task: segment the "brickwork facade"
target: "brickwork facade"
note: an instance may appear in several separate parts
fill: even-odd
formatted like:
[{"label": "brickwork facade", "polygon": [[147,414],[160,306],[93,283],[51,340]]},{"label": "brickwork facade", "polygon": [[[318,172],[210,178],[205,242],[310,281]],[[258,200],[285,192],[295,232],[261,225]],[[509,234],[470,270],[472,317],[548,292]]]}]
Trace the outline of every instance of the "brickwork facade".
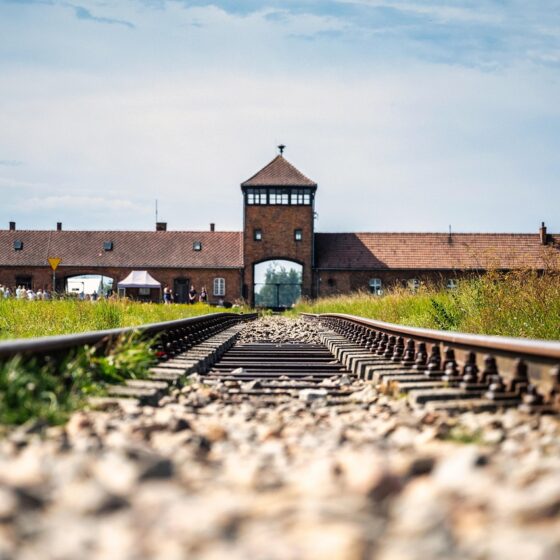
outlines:
[{"label": "brickwork facade", "polygon": [[397,286],[409,286],[412,281],[417,280],[423,285],[427,284],[431,285],[446,286],[449,280],[457,281],[473,273],[461,271],[450,271],[427,270],[422,271],[406,270],[383,271],[375,270],[316,270],[315,275],[316,297],[324,297],[360,291],[373,292],[379,289],[383,290]]},{"label": "brickwork facade", "polygon": [[[155,279],[162,283],[162,287],[168,286],[174,291],[182,285],[187,286],[194,285],[198,293],[204,285],[207,290],[210,303],[218,303],[220,299],[231,302],[240,299],[242,286],[242,269],[182,269],[156,268],[147,270]],[[35,290],[40,289],[52,290],[52,270],[47,266],[44,267],[0,267],[0,284],[12,287],[29,279],[31,287]],[[134,269],[121,267],[104,268],[68,267],[60,266],[56,273],[57,291],[64,291],[67,278],[83,275],[101,275],[113,279],[114,291],[118,282],[124,279]],[[218,278],[222,278],[224,282],[219,282],[220,287],[223,287],[223,295],[214,294],[214,281]]]},{"label": "brickwork facade", "polygon": [[[306,296],[312,296],[313,262],[313,243],[314,239],[313,222],[313,209],[312,205],[302,206],[244,206],[244,236],[243,240],[245,272],[244,278],[245,290],[253,302],[254,267],[259,263],[273,259],[293,261],[303,266],[302,283],[302,294]],[[301,230],[301,239],[296,240],[296,230]],[[254,234],[260,231],[260,239],[256,239]]]}]

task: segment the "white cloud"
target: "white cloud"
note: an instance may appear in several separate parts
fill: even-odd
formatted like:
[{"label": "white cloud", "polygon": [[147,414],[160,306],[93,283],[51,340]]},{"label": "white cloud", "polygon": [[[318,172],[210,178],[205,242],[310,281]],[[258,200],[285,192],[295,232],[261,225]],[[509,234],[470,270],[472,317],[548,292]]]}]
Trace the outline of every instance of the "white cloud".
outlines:
[{"label": "white cloud", "polygon": [[65,195],[61,196],[56,196],[34,197],[27,199],[23,207],[26,211],[43,210],[49,210],[54,209],[64,211],[80,209],[96,212],[109,210],[113,212],[128,211],[137,211],[141,210],[137,204],[125,199],[113,199],[101,197],[73,195]]},{"label": "white cloud", "polygon": [[[136,30],[75,20],[71,9],[48,7],[50,25],[44,25],[44,11],[31,20],[32,32],[25,35],[21,26],[0,23],[0,29],[16,57],[0,59],[3,86],[0,95],[0,154],[14,155],[26,165],[2,167],[0,224],[22,216],[33,227],[61,220],[70,228],[152,228],[154,199],[159,199],[160,216],[173,229],[206,229],[208,222],[216,222],[219,229],[241,229],[241,200],[239,184],[274,157],[276,143],[287,143],[286,157],[319,183],[317,206],[321,231],[446,229],[451,222],[456,230],[533,230],[542,218],[560,230],[552,211],[560,202],[557,186],[560,88],[557,69],[517,62],[492,73],[457,65],[429,64],[390,50],[382,35],[367,43],[360,36],[322,43],[290,40],[287,36],[354,30],[355,22],[324,13],[294,14],[285,9],[262,9],[248,15],[235,15],[215,7],[189,7],[173,2],[158,12],[137,3],[121,2],[111,4],[83,1],[90,13],[135,22]],[[430,13],[438,20],[468,21],[470,17],[493,18],[491,10],[442,10],[435,4],[379,1],[375,3]],[[554,51],[536,42],[531,57],[545,57]]]}]

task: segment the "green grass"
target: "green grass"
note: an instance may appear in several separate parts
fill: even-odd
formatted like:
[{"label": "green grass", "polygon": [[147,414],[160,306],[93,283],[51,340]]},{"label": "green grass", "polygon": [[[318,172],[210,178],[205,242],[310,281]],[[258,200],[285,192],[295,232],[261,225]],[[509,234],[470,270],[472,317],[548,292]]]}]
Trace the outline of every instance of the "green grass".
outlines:
[{"label": "green grass", "polygon": [[403,288],[395,289],[380,297],[364,293],[357,293],[309,301],[300,302],[292,312],[327,313],[346,313],[404,325],[472,333],[559,340],[560,336],[560,276],[556,271],[539,275],[532,271],[515,271],[507,274],[492,272],[480,277],[461,281],[457,290],[450,291],[432,286],[423,287],[415,293]]},{"label": "green grass", "polygon": [[104,353],[100,353],[93,348],[84,348],[76,352],[61,363],[46,362],[40,365],[37,361],[23,362],[19,357],[0,365],[0,425],[19,425],[31,420],[39,420],[49,424],[58,424],[64,422],[72,411],[82,407],[89,396],[103,395],[107,384],[121,383],[128,379],[139,379],[147,377],[148,368],[156,362],[150,341],[141,340],[138,335],[129,335],[120,339]]},{"label": "green grass", "polygon": [[[151,348],[151,342],[143,340],[135,333],[122,338],[101,354],[93,348],[83,348],[61,362],[41,363],[17,358],[0,365],[0,425],[18,425],[31,420],[39,420],[49,424],[63,423],[71,412],[82,407],[90,396],[104,395],[106,384],[118,384],[130,379],[140,379],[145,377],[150,366],[155,363],[155,356]],[[126,300],[102,300],[95,302],[73,300],[41,301],[0,300],[0,339],[24,338],[117,328],[203,315],[227,310],[200,303],[193,305],[172,305],[137,303]],[[243,307],[233,311],[247,311]]]},{"label": "green grass", "polygon": [[[125,300],[100,300],[96,302],[73,300],[41,301],[23,301],[11,299],[0,299],[0,339],[24,338],[99,330],[131,326],[177,319],[229,310],[200,303],[193,305],[171,305],[142,303]],[[237,311],[244,311],[238,307]]]}]

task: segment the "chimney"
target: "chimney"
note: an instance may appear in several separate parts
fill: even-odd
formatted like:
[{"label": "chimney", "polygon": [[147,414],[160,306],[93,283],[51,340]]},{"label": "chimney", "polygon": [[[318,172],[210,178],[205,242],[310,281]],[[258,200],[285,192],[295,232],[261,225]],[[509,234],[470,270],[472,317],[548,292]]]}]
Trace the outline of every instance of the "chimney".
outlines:
[{"label": "chimney", "polygon": [[14,221],[10,221],[9,224],[9,230],[11,231],[15,231],[16,229],[16,222]]},{"label": "chimney", "polygon": [[167,223],[165,222],[156,222],[156,231],[167,231]]},{"label": "chimney", "polygon": [[545,225],[545,222],[541,222],[541,226],[539,229],[540,241],[542,245],[547,245],[548,241],[547,229]]},{"label": "chimney", "polygon": [[215,232],[215,223],[210,223],[210,230],[211,232]]},{"label": "chimney", "polygon": [[62,231],[62,222],[57,222],[57,231]]}]

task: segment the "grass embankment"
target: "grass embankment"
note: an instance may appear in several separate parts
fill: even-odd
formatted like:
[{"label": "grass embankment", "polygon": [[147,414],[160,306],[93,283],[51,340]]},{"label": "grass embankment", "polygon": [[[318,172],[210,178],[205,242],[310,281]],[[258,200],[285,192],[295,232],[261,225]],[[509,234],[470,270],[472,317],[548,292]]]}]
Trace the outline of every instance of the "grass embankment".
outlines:
[{"label": "grass embankment", "polygon": [[149,323],[165,321],[231,310],[215,307],[201,303],[186,305],[175,304],[171,305],[142,303],[125,300],[100,300],[96,302],[73,300],[43,301],[25,301],[10,299],[0,299],[0,339],[23,338],[81,332],[133,326]]},{"label": "grass embankment", "polygon": [[18,425],[30,420],[39,420],[49,424],[57,424],[65,421],[70,413],[84,405],[89,396],[104,396],[106,384],[121,383],[128,379],[141,379],[147,376],[148,368],[155,363],[155,355],[150,346],[150,342],[140,340],[137,335],[130,335],[119,340],[105,353],[100,353],[92,348],[83,348],[59,363],[48,362],[40,364],[35,361],[24,362],[18,358],[0,365],[0,424],[11,425]]},{"label": "grass embankment", "polygon": [[[18,425],[30,420],[36,420],[51,424],[63,423],[71,412],[84,406],[89,396],[104,396],[106,384],[122,383],[128,379],[141,379],[146,377],[148,369],[156,360],[149,343],[134,335],[120,340],[105,352],[101,354],[90,348],[84,348],[60,363],[13,360],[0,366],[0,425]],[[109,329],[184,318],[229,310],[200,303],[193,305],[171,305],[138,303],[125,300],[102,300],[94,302],[71,300],[45,301],[0,300],[0,339],[22,338]]]},{"label": "grass embankment", "polygon": [[531,271],[518,271],[506,274],[492,273],[473,279],[461,281],[457,289],[452,291],[428,286],[420,288],[415,294],[402,288],[389,291],[383,297],[362,293],[325,298],[311,302],[302,302],[295,307],[294,312],[327,313],[346,313],[404,325],[481,334],[560,340],[560,275],[555,272],[538,275]]}]

